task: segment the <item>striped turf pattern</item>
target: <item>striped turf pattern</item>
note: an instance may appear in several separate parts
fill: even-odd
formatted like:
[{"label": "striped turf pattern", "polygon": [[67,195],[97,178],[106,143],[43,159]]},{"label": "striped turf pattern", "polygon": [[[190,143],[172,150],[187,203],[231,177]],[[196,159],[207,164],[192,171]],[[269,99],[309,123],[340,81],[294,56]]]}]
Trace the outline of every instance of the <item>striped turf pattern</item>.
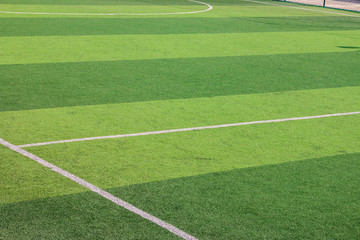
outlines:
[{"label": "striped turf pattern", "polygon": [[[341,16],[334,10],[319,12],[278,6],[238,0],[210,0],[213,10],[202,14],[161,16],[96,16],[22,15],[0,14],[0,137],[16,145],[50,141],[225,124],[360,111],[360,17]],[[153,136],[141,136],[129,139],[112,139],[32,147],[27,150],[159,218],[200,239],[355,239],[360,231],[358,222],[360,209],[359,200],[360,119],[358,115],[304,120],[294,122],[274,123]],[[137,216],[18,154],[0,146],[0,179],[1,183],[0,214],[0,239],[174,239],[178,237],[150,222]],[[207,7],[181,0],[65,0],[2,0],[0,10],[8,11],[77,12],[126,11],[130,13],[199,11]]]}]

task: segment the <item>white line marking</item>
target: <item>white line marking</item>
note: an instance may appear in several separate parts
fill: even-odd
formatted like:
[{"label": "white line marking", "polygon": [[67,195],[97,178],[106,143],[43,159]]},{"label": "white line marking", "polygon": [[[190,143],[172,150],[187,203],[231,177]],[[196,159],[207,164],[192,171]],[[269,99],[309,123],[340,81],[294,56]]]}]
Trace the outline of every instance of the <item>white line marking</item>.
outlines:
[{"label": "white line marking", "polygon": [[180,237],[187,240],[196,240],[198,239],[188,234],[176,227],[132,205],[119,198],[118,198],[107,192],[84,180],[56,166],[48,162],[37,156],[22,149],[18,146],[16,146],[0,138],[0,144],[7,147],[12,150],[37,162],[46,167],[79,184],[103,197],[124,208],[152,222],[163,228]]},{"label": "white line marking", "polygon": [[[319,10],[320,9],[307,8],[295,6],[293,6],[277,3],[272,3],[260,1],[252,0],[243,0],[245,1],[258,3],[262,4],[266,4],[270,5],[286,7],[293,8],[310,11],[320,12],[334,14],[346,16],[355,17],[360,17],[360,15],[355,15],[337,12],[333,11]],[[339,10],[341,10],[340,8]]]},{"label": "white line marking", "polygon": [[92,137],[75,139],[46,142],[29,144],[19,145],[20,148],[46,145],[64,143],[95,140],[103,139],[120,138],[140,136],[149,135],[163,134],[177,132],[193,131],[200,130],[220,128],[248,125],[279,122],[291,121],[311,119],[339,116],[351,115],[360,114],[360,112],[349,112],[347,113],[339,113],[322,115],[312,116],[299,117],[279,119],[247,122],[227,124],[217,125],[198,127],[187,128],[177,129],[165,130],[148,132],[138,133],[125,134],[105,136]]},{"label": "white line marking", "polygon": [[198,3],[204,5],[206,5],[208,8],[204,10],[195,11],[189,12],[184,12],[164,13],[59,13],[39,12],[20,12],[4,11],[0,11],[0,13],[13,14],[21,14],[42,15],[87,15],[104,16],[125,15],[139,16],[156,15],[166,15],[187,14],[192,14],[205,12],[209,11],[213,9],[213,6],[207,3],[199,1],[193,0],[189,0],[187,1]]}]

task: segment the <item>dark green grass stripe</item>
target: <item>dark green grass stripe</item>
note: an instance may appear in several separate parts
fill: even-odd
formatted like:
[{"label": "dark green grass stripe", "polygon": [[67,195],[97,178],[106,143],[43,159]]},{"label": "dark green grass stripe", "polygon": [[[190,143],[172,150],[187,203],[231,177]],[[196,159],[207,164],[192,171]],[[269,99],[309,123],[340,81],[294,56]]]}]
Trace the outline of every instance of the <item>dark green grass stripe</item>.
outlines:
[{"label": "dark green grass stripe", "polygon": [[73,19],[65,18],[36,18],[32,19],[26,18],[5,18],[0,20],[0,36],[59,36],[82,35],[105,35],[128,34],[181,34],[212,33],[230,33],[253,32],[264,32],[307,31],[320,31],[349,30],[360,29],[360,18],[342,17],[333,16],[335,17],[283,17],[277,18],[273,17],[265,18],[158,18],[140,19],[112,18],[107,19],[101,18],[77,18]]},{"label": "dark green grass stripe", "polygon": [[93,193],[87,193],[83,194],[78,194],[61,197],[44,199],[9,205],[4,205],[0,206],[0,238],[5,240],[16,239],[75,239],[135,239],[179,239],[178,237],[150,222]]},{"label": "dark green grass stripe", "polygon": [[[178,99],[272,92],[298,90],[353,86],[359,86],[360,69],[358,66],[359,52],[355,49],[354,52],[342,53],[301,54],[233,57],[180,59],[172,59],[125,61],[68,63],[13,65],[0,65],[0,111],[4,111],[86,105],[172,99]],[[338,46],[342,47],[357,47],[355,46]]]},{"label": "dark green grass stripe", "polygon": [[[201,239],[356,239],[360,230],[360,191],[359,184],[360,154],[356,153],[289,163],[237,170],[124,187],[109,191],[152,213],[190,232]],[[1,232],[4,239],[137,239],[172,239],[173,235],[166,235],[162,230],[151,225],[91,193],[77,194],[0,206]]]},{"label": "dark green grass stripe", "polygon": [[126,187],[112,190],[112,192],[141,207],[171,221],[193,233],[201,239],[356,239],[360,231],[359,221],[360,217],[360,154],[356,153],[289,163],[238,170],[180,179]]}]

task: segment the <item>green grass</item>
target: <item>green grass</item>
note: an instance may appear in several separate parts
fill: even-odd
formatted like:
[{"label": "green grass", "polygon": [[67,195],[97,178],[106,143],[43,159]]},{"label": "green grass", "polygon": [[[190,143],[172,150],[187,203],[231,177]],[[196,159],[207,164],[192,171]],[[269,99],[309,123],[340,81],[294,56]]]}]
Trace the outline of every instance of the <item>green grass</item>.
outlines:
[{"label": "green grass", "polygon": [[[149,6],[158,5],[196,5],[196,4],[188,1],[178,0],[139,0],[135,1],[129,0],[101,0],[103,1],[95,0],[54,0],[50,1],[46,0],[3,0],[1,4],[7,4],[18,5],[18,4],[35,5],[86,5],[94,6],[101,5],[116,5],[114,6],[123,5],[151,5]],[[223,3],[229,2],[233,2],[230,0],[222,0]]]},{"label": "green grass", "polygon": [[84,193],[86,194],[67,195],[56,198],[41,199],[13,204],[0,205],[0,216],[2,221],[0,223],[0,235],[6,239],[95,239],[160,239],[178,239],[176,236],[152,223],[118,206],[94,193]]},{"label": "green grass", "polygon": [[63,5],[51,5],[51,7],[44,5],[33,5],[23,4],[25,5],[2,4],[2,11],[25,12],[29,12],[62,13],[131,13],[176,13],[198,11],[204,10],[209,7],[203,5],[197,4],[181,5],[165,5],[167,6],[159,5],[161,6],[153,5],[132,5],[134,4],[126,5]]},{"label": "green grass", "polygon": [[219,173],[132,186],[110,190],[111,192],[189,231],[200,239],[345,239],[357,239],[360,230],[359,226],[360,208],[359,199],[360,189],[358,184],[360,180],[358,172],[360,160],[360,154],[347,154],[336,156],[309,160]]},{"label": "green grass", "polygon": [[339,46],[353,46],[358,47],[360,36],[360,29],[350,31],[324,31],[316,32],[312,31],[296,32],[235,33],[213,34],[182,34],[152,35],[133,35],[57,36],[13,37],[4,37],[0,38],[2,49],[0,60],[1,64],[19,64],[65,62],[100,61],[127,60],[158,59],[165,58],[169,59],[238,56],[249,56],[283,54],[317,53],[336,52],[351,52],[355,49],[339,48]]},{"label": "green grass", "polygon": [[[18,145],[39,142],[253,121],[359,111],[360,95],[360,19],[357,14],[325,9],[310,7],[292,8],[286,3],[268,1],[264,4],[239,0],[208,0],[214,9],[205,13],[188,15],[116,16],[0,14],[0,138]],[[357,239],[359,232],[359,179],[360,115],[242,126],[218,129],[30,147],[26,150],[100,187],[200,239]],[[24,156],[0,145],[0,239],[179,239],[175,235],[103,198]],[[201,10],[207,6],[183,0],[2,0],[0,10],[57,12],[172,12]]]},{"label": "green grass", "polygon": [[26,157],[12,151],[0,145],[0,152],[1,160],[0,169],[1,195],[0,204],[4,204],[39,199],[49,197],[58,196],[81,192],[85,191],[86,189],[77,184],[42,166]]},{"label": "green grass", "polygon": [[[123,0],[119,1],[100,1],[96,0],[86,1],[53,1],[49,2],[48,0],[26,1],[2,1],[1,8],[12,9],[16,11],[24,8],[38,10],[41,8],[47,12],[55,12],[54,9],[61,7],[66,9],[66,12],[76,12],[72,9],[81,7],[81,8],[96,11],[96,7],[105,7],[109,9],[115,9],[120,10],[125,7],[130,12],[136,13],[138,11],[145,13],[147,9],[156,10],[153,8],[154,2],[158,7],[158,12],[162,12],[167,9],[173,12],[180,12],[174,9],[174,5],[191,10],[206,9],[206,6],[184,0],[166,1],[168,0],[127,1]],[[201,14],[183,15],[172,15],[171,18],[187,18],[191,17],[198,18],[202,18],[245,17],[292,17],[299,16],[303,17],[308,16],[335,16],[343,12],[329,9],[322,11],[315,7],[308,7],[309,10],[303,10],[294,8],[282,7],[271,1],[263,1],[271,4],[269,5],[245,1],[217,0],[211,0],[206,2],[215,7],[211,12],[206,12]],[[10,14],[0,14],[0,18],[29,18],[44,18],[44,15]],[[155,18],[169,18],[168,14],[161,16],[130,16],[130,18],[142,18],[148,19]],[[83,15],[78,16],[70,15],[60,15],[62,18],[83,18]],[[111,16],[110,18],[129,18],[129,16],[117,15],[119,16]],[[59,15],[47,15],[46,18],[59,18]],[[96,16],[96,18],[109,18],[108,16]],[[92,16],[86,16],[84,17],[95,18]],[[348,14],[352,16],[357,14]]]},{"label": "green grass", "polygon": [[308,17],[263,17],[209,18],[196,18],[192,17],[186,18],[150,18],[145,21],[140,18],[131,19],[127,18],[78,18],[74,19],[64,18],[6,18],[1,20],[0,25],[2,30],[0,36],[60,36],[83,35],[104,35],[147,34],[188,34],[211,33],[230,33],[253,32],[271,32],[316,31],[353,30],[360,29],[360,18],[351,18],[340,16],[328,16],[318,17],[310,16]]}]

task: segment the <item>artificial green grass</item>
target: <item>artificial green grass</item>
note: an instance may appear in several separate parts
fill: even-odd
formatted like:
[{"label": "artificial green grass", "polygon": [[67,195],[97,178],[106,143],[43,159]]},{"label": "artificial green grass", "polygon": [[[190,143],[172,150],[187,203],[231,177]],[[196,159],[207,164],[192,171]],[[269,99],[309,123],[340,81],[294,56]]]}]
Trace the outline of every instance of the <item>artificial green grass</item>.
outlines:
[{"label": "artificial green grass", "polygon": [[[83,187],[69,180],[32,160],[0,145],[0,180],[1,184],[0,195],[1,195],[0,204],[5,204],[31,200],[55,196],[59,196],[69,194],[83,192],[87,190]],[[0,222],[5,221],[2,218]]]},{"label": "artificial green grass", "polygon": [[356,18],[340,16],[324,16],[320,17],[310,16],[305,17],[274,17],[252,18],[179,18],[150,18],[146,20],[139,18],[110,18],[106,19],[102,18],[77,18],[73,19],[65,18],[12,18],[2,19],[0,22],[1,29],[0,36],[56,36],[89,35],[141,34],[184,34],[207,33],[229,33],[252,32],[315,31],[322,31],[347,30],[360,29],[360,18]]},{"label": "artificial green grass", "polygon": [[[1,4],[12,4],[19,5],[17,4],[36,5],[86,5],[96,6],[99,5],[155,5],[197,5],[194,3],[185,0],[130,0],[3,0]],[[233,2],[235,1],[229,0],[221,0],[221,2]],[[239,2],[238,0],[234,2]]]},{"label": "artificial green grass", "polygon": [[239,33],[205,34],[129,35],[103,35],[81,36],[48,36],[0,37],[0,44],[3,50],[0,59],[1,64],[19,64],[65,62],[100,61],[127,60],[191,58],[265,55],[311,53],[342,52],[354,51],[354,49],[340,48],[338,46],[353,46],[358,47],[360,43],[360,30],[353,30],[349,31],[321,31],[317,32],[311,31],[285,32]]},{"label": "artificial green grass", "polygon": [[360,87],[348,87],[344,88],[336,88],[255,94],[239,95],[205,98],[196,98],[180,100],[167,100],[114,104],[31,110],[25,111],[13,111],[0,113],[0,136],[14,144],[23,144],[68,139],[152,131],[193,127],[262,120],[319,115],[333,113],[350,112],[359,111],[360,93]]},{"label": "artificial green grass", "polygon": [[242,126],[237,127],[188,132],[175,133],[127,138],[101,140],[58,144],[28,148],[29,151],[74,174],[102,188],[107,188],[195,175],[270,164],[301,160],[309,158],[328,156],[344,153],[353,153],[358,152],[359,148],[360,117],[356,115],[321,119]]},{"label": "artificial green grass", "polygon": [[[353,111],[359,111],[359,37],[358,18],[334,17],[337,11],[302,7],[302,9],[267,5],[236,0],[209,0],[215,9],[202,14],[167,16],[105,16],[21,15],[0,13],[1,44],[0,65],[0,137],[15,144],[186,127]],[[304,159],[359,152],[359,115],[334,118],[249,126],[153,136],[53,145],[27,149],[103,188],[115,187],[109,191],[201,239],[309,239],[353,239],[359,231],[358,176],[359,153],[299,162]],[[177,238],[160,228],[91,193],[82,193],[85,189],[28,159],[3,147],[0,151],[1,173],[0,239],[170,239]],[[130,12],[195,9],[206,7],[188,1],[150,0],[143,1],[85,0],[3,0],[0,9],[57,11],[109,11],[126,9]],[[164,6],[151,6],[156,2]],[[195,177],[176,179],[185,176]],[[54,197],[73,193],[78,194]]]},{"label": "artificial green grass", "polygon": [[[270,3],[270,5],[257,2],[240,1],[211,0],[206,2],[214,6],[213,10],[199,14],[192,14],[191,17],[200,18],[208,17],[212,18],[235,17],[283,17],[306,16],[331,16],[342,15],[343,12],[329,9],[319,11],[317,7],[298,8],[289,7],[289,4],[281,4],[270,1],[262,1]],[[55,8],[60,6],[67,7],[68,12],[72,12],[71,7],[80,7],[89,9],[90,6],[105,6],[109,8],[114,7],[121,9],[121,5],[126,6],[128,10],[133,12],[140,8],[138,5],[143,5],[142,12],[146,13],[149,6],[153,7],[154,3],[159,6],[155,12],[161,12],[161,9],[165,7],[173,7],[170,5],[176,5],[190,9],[200,8],[204,9],[204,5],[200,6],[196,3],[192,3],[186,0],[168,1],[161,0],[145,1],[100,1],[96,0],[92,1],[50,1],[46,0],[30,1],[21,1],[2,1],[2,8],[9,7],[15,11],[20,9],[16,6],[25,7],[31,7],[35,10],[39,10],[39,8],[43,8],[47,9],[47,12],[53,12]],[[45,18],[58,18],[59,15],[37,15],[0,13],[0,18]],[[87,18],[139,18],[145,19],[158,18],[168,18],[168,15],[140,16],[134,16],[119,15],[115,16],[84,16]],[[60,15],[63,18],[83,18],[83,15]],[[190,15],[184,14],[177,15],[171,15],[172,18],[188,18]],[[349,14],[347,15],[357,17],[357,14]],[[37,7],[30,5],[38,5]]]},{"label": "artificial green grass", "polygon": [[359,183],[360,153],[355,153],[289,163],[230,171],[192,177],[112,189],[112,193],[185,229],[200,239],[358,239],[360,228],[359,222],[360,216],[360,190]]},{"label": "artificial green grass", "polygon": [[60,5],[33,5],[25,4],[21,5],[19,4],[15,5],[11,4],[1,4],[2,11],[19,12],[31,12],[54,13],[131,13],[172,13],[177,13],[197,11],[205,10],[209,7],[205,5],[192,3],[192,4],[183,5],[183,4],[176,5],[172,4],[164,5],[140,5],[136,4],[124,5],[123,4],[119,5],[67,5],[62,4]]},{"label": "artificial green grass", "polygon": [[347,48],[340,48],[353,45],[340,44],[337,49],[351,51],[346,53],[291,54],[281,55],[231,57],[215,58],[171,59],[103,62],[64,63],[17,65],[0,65],[0,77],[2,81],[0,88],[1,95],[0,111],[20,110],[42,108],[128,102],[222,96],[229,95],[259,93],[353,86],[359,86],[360,69],[358,65],[359,53],[357,49]]},{"label": "artificial green grass", "polygon": [[125,240],[146,239],[152,240],[171,239],[180,239],[180,238],[152,223],[122,208],[92,192],[88,192],[90,193],[70,195],[54,198],[41,199],[13,204],[8,204],[0,205],[0,235],[2,239],[25,239],[29,240],[68,239],[121,239]]}]

